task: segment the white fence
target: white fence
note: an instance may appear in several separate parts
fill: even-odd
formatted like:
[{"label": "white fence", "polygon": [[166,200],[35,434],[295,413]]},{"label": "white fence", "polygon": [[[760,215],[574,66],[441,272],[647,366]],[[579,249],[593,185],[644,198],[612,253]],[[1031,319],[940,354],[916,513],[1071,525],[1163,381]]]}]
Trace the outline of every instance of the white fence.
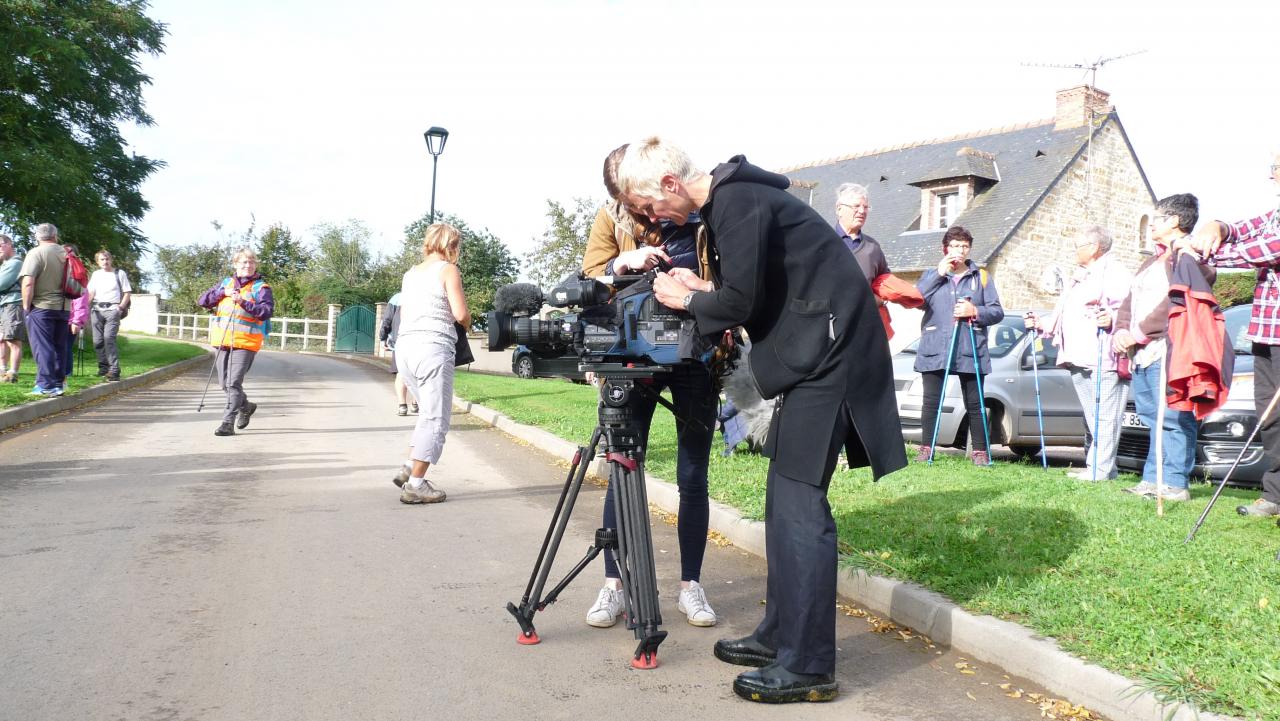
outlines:
[{"label": "white fence", "polygon": [[[329,319],[289,318],[271,318],[271,330],[263,348],[296,348],[332,351],[334,330],[336,323]],[[210,314],[196,314],[159,312],[156,334],[171,337],[207,341],[210,328],[217,318]]]}]

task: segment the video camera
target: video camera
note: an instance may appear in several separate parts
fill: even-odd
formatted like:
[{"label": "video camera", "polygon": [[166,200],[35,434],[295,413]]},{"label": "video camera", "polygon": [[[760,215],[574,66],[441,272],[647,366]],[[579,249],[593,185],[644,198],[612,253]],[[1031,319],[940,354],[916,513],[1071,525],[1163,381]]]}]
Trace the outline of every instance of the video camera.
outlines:
[{"label": "video camera", "polygon": [[[614,372],[628,369],[628,374],[661,371],[686,361],[699,360],[694,325],[685,314],[665,307],[654,297],[652,285],[656,270],[644,274],[593,278],[577,274],[567,277],[546,296],[537,286],[525,283],[511,284],[498,289],[494,301],[495,310],[486,314],[488,325],[488,350],[498,351],[516,344],[526,345],[536,357],[551,358],[576,355],[580,358],[579,371]],[[535,317],[545,303],[558,308],[575,307],[581,309],[555,320],[542,320]]]}]

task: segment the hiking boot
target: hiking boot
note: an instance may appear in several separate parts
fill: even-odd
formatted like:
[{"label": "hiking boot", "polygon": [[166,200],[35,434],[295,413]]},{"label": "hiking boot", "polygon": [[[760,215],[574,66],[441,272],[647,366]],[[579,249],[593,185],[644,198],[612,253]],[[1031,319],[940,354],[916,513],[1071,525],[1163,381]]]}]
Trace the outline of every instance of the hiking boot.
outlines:
[{"label": "hiking boot", "polygon": [[1253,516],[1280,516],[1280,504],[1274,503],[1261,498],[1257,498],[1252,504],[1239,506],[1236,510],[1240,515]]},{"label": "hiking boot", "polygon": [[0,382],[7,383],[18,383],[17,372],[12,370],[7,372],[0,378]]},{"label": "hiking boot", "polygon": [[223,421],[214,432],[214,436],[231,436],[235,435],[235,430],[231,421]]},{"label": "hiking boot", "polygon": [[397,416],[406,416],[408,413],[408,406],[405,404],[399,404],[397,408]]},{"label": "hiking boot", "polygon": [[1154,495],[1156,488],[1156,484],[1147,481],[1143,481],[1133,486],[1121,490],[1124,492],[1141,496]]},{"label": "hiking boot", "polygon": [[987,466],[991,464],[988,453],[984,451],[972,451],[970,455],[972,461],[975,466]]},{"label": "hiking boot", "polygon": [[430,481],[424,480],[423,484],[420,488],[414,489],[409,483],[405,483],[402,488],[402,494],[400,498],[401,503],[410,504],[422,504],[443,502],[446,498],[446,492],[431,485]]},{"label": "hiking boot", "polygon": [[[1189,501],[1190,499],[1189,488],[1177,488],[1166,486],[1163,490],[1163,494],[1159,494],[1162,499],[1167,502],[1174,501],[1172,502]],[[1158,495],[1154,486],[1150,493],[1144,495],[1144,497],[1155,499]]]},{"label": "hiking boot", "polygon": [[[249,424],[251,416],[256,412],[257,408],[256,403],[246,402],[245,406],[239,410],[235,424],[237,429],[245,429]],[[111,380],[109,376],[107,380]]]},{"label": "hiking boot", "polygon": [[96,373],[96,377],[103,377],[108,375],[108,369],[103,367],[99,367]]},{"label": "hiking boot", "polygon": [[402,464],[397,473],[393,479],[393,482],[396,487],[401,488],[407,483],[410,478],[410,469]]},{"label": "hiking boot", "polygon": [[697,581],[691,581],[689,587],[680,591],[678,599],[678,610],[685,613],[689,624],[698,627],[710,627],[716,625],[717,617],[707,601],[704,588]]},{"label": "hiking boot", "polygon": [[621,589],[614,589],[607,585],[601,589],[595,602],[586,615],[586,621],[588,625],[599,628],[606,628],[614,626],[623,611],[623,597]]},{"label": "hiking boot", "polygon": [[921,445],[918,449],[917,453],[915,457],[915,462],[928,462],[932,451],[931,446]]},{"label": "hiking boot", "polygon": [[118,371],[109,372],[106,376],[106,381],[111,382],[118,382],[120,379],[120,375]]}]

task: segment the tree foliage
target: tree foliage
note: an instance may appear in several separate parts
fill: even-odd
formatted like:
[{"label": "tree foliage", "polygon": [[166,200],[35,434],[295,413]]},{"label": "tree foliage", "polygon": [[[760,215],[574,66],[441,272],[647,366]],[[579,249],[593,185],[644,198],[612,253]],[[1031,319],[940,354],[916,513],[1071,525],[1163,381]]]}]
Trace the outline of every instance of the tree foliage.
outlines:
[{"label": "tree foliage", "polygon": [[549,223],[535,249],[525,255],[525,273],[538,285],[545,288],[553,286],[567,276],[581,269],[590,229],[600,203],[588,198],[575,198],[573,210],[568,210],[557,201],[547,200],[547,216]]},{"label": "tree foliage", "polygon": [[0,0],[0,107],[0,226],[21,239],[35,223],[52,222],[60,228],[62,238],[89,253],[105,246],[128,268],[134,264],[147,242],[135,226],[149,207],[138,188],[162,162],[126,152],[118,125],[126,121],[149,126],[153,121],[144,109],[142,91],[151,79],[140,71],[140,55],[162,53],[165,26],[145,16],[146,2],[139,0],[77,0],[68,3],[45,0]]}]

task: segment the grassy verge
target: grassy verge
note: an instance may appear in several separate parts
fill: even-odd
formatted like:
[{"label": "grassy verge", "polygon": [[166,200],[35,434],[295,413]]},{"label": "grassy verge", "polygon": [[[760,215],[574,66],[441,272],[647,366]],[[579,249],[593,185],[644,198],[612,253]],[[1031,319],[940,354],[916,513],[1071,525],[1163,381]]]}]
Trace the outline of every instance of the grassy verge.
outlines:
[{"label": "grassy verge", "polygon": [[[122,377],[131,377],[152,369],[168,365],[204,353],[200,346],[142,337],[128,337],[121,335],[118,339],[121,373]],[[35,384],[36,366],[30,354],[30,348],[24,344],[24,357],[21,364],[17,384],[0,384],[0,408],[16,406],[42,398],[28,395]],[[97,375],[97,360],[90,341],[86,336],[82,367],[79,350],[73,350],[75,368],[66,386],[66,393],[70,394],[106,381]]]},{"label": "grassy verge", "polygon": [[[1257,494],[1227,489],[1192,545],[1181,541],[1211,496],[1211,487],[1197,486],[1189,503],[1167,505],[1165,517],[1157,519],[1153,503],[1119,492],[1132,479],[1094,484],[1068,480],[1062,471],[1019,462],[978,469],[960,457],[943,457],[930,467],[915,464],[874,484],[865,469],[837,471],[828,496],[838,525],[844,562],[932,588],[970,610],[1015,621],[1058,640],[1061,646],[1082,658],[1125,675],[1172,700],[1191,701],[1203,709],[1260,719],[1280,719],[1280,568],[1276,559],[1280,536],[1272,522],[1238,517],[1233,509]],[[568,440],[585,444],[596,422],[595,389],[556,380],[529,380],[459,372],[454,385],[458,396],[499,410],[520,422],[538,426]],[[766,459],[741,452],[722,459],[716,446],[709,473],[711,496],[756,519],[762,518]],[[669,412],[659,406],[652,426],[647,468],[658,477],[674,479],[675,439]]]}]

